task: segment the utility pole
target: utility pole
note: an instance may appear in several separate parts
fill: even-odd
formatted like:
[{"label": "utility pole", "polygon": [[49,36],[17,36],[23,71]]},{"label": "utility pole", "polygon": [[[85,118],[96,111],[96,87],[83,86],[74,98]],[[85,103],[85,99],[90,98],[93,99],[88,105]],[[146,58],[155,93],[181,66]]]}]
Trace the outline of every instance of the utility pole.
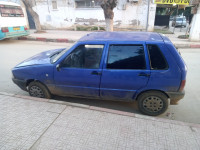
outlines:
[{"label": "utility pole", "polygon": [[176,21],[178,13],[179,5],[177,5],[177,9],[175,18],[175,22],[173,32],[174,34],[176,26]]},{"label": "utility pole", "polygon": [[146,0],[148,1],[147,12],[147,16],[146,27],[146,31],[148,31],[148,27],[149,19],[149,12],[150,0]]}]

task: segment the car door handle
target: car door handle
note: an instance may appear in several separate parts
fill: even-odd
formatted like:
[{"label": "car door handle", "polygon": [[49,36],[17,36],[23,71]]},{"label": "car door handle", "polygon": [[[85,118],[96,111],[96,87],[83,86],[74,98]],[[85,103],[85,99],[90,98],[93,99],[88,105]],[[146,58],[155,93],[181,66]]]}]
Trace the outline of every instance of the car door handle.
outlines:
[{"label": "car door handle", "polygon": [[91,72],[92,75],[101,75],[103,73],[96,71]]},{"label": "car door handle", "polygon": [[138,76],[142,76],[149,77],[151,75],[143,72],[141,73],[139,73]]}]

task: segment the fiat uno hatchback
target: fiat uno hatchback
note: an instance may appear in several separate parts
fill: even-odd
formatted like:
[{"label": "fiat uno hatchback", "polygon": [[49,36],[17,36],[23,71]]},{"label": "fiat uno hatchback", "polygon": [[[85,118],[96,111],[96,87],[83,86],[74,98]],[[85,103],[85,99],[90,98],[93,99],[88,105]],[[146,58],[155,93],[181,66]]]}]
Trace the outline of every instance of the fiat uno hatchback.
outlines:
[{"label": "fiat uno hatchback", "polygon": [[184,97],[184,88],[186,80],[186,66],[183,60],[169,39],[166,37],[157,33],[141,32],[100,32],[88,34],[82,38],[69,49],[57,49],[43,52],[24,61],[12,69],[14,83],[18,85],[22,89],[29,92],[30,96],[45,98],[51,98],[51,95],[69,96],[78,97],[107,100],[126,101],[138,101],[138,105],[141,112],[148,115],[159,115],[166,111],[169,99],[171,104],[175,104]]}]

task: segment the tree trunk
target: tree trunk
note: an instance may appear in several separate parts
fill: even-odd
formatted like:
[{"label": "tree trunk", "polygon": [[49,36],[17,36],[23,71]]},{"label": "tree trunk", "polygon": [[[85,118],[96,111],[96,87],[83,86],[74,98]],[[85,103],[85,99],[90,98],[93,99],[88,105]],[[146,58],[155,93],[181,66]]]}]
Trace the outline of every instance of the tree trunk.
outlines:
[{"label": "tree trunk", "polygon": [[106,18],[105,20],[106,24],[106,31],[108,31],[112,32],[113,30],[113,19]]},{"label": "tree trunk", "polygon": [[31,4],[31,0],[22,0],[22,1],[24,4],[26,8],[26,9],[30,14],[32,16],[35,23],[35,26],[37,31],[35,32],[41,32],[42,30],[39,18],[39,16],[32,8]]},{"label": "tree trunk", "polygon": [[191,41],[195,41],[199,42],[200,40],[200,4],[199,4],[197,12],[193,17],[192,19],[190,32],[189,39]]},{"label": "tree trunk", "polygon": [[102,5],[101,3],[102,10],[103,8],[105,18],[106,26],[106,31],[113,31],[113,22],[114,14],[113,10],[116,6],[117,4],[117,0],[103,0]]}]

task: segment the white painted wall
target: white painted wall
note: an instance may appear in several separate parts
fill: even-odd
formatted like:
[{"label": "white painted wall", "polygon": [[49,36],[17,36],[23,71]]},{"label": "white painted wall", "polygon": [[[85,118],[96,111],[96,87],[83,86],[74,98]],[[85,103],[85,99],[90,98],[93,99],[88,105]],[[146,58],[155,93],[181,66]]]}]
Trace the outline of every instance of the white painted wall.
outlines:
[{"label": "white painted wall", "polygon": [[[42,24],[44,28],[49,29],[59,29],[57,28],[63,29],[71,27],[75,25],[84,25],[105,26],[103,9],[99,8],[75,8],[75,3],[71,0],[72,1],[68,4],[61,1],[58,1],[58,7],[57,11],[52,9],[51,1],[49,1],[49,6],[45,4],[40,4],[38,3],[34,8],[35,11],[39,14],[41,23]],[[126,0],[119,0],[117,7],[114,10],[114,27],[123,28],[136,29],[141,30],[145,30],[146,28],[147,16],[148,0],[140,0],[136,3],[131,3]],[[153,0],[151,0],[150,6],[149,9],[149,19],[148,30],[153,32],[155,16],[156,8],[156,4],[153,4]]]}]

